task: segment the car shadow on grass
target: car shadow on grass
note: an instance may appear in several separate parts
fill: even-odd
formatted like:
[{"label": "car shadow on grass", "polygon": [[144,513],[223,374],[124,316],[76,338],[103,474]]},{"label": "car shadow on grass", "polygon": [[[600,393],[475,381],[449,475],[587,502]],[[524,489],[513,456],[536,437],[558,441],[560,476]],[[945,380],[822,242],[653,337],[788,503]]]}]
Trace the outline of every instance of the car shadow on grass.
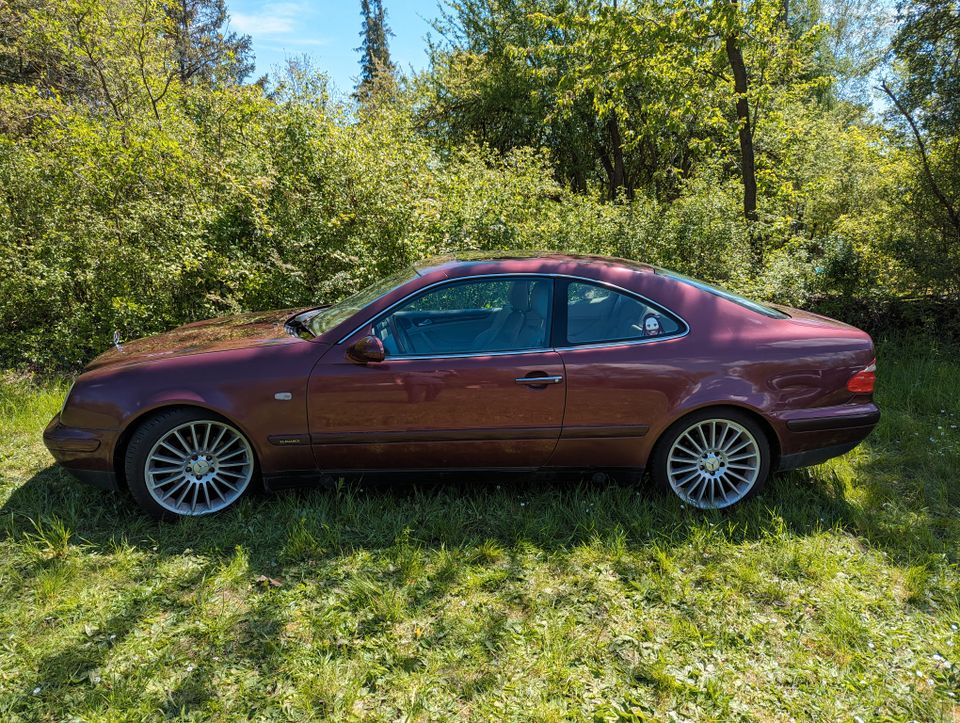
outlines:
[{"label": "car shadow on grass", "polygon": [[492,541],[505,548],[528,544],[547,551],[616,538],[631,549],[653,544],[681,545],[706,525],[730,542],[749,542],[771,534],[806,535],[839,526],[855,533],[863,517],[845,498],[843,483],[833,477],[800,471],[774,476],[764,493],[732,510],[704,512],[683,506],[677,499],[652,492],[645,481],[627,484],[589,479],[501,477],[473,478],[466,482],[444,478],[415,480],[389,479],[342,481],[338,488],[306,488],[249,496],[234,509],[218,515],[165,524],[155,522],[139,511],[127,494],[111,493],[81,485],[55,464],[40,471],[13,492],[0,509],[0,535],[8,537],[38,536],[55,521],[70,532],[70,543],[106,553],[124,544],[163,556],[191,553],[216,556],[232,554],[238,546],[246,549],[252,569],[265,574],[291,560],[326,557],[360,549],[386,549],[405,539],[425,548],[465,548]]}]

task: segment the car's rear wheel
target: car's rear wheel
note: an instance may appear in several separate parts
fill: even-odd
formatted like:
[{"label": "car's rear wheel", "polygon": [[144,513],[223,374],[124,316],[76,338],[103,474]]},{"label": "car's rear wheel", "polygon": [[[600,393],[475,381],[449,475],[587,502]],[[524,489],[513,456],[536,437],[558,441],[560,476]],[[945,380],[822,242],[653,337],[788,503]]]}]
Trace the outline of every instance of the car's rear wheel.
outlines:
[{"label": "car's rear wheel", "polygon": [[700,509],[720,509],[729,507],[753,496],[763,488],[770,474],[771,460],[770,444],[761,426],[748,415],[733,409],[706,409],[683,418],[666,430],[658,443],[652,458],[651,476],[659,489],[672,491],[685,503]]},{"label": "car's rear wheel", "polygon": [[256,470],[256,459],[250,443],[238,429],[223,419],[199,409],[179,409],[161,413],[146,421],[132,436],[126,451],[125,464],[126,477],[133,497],[153,517],[166,520],[211,514],[232,506],[250,490]]}]

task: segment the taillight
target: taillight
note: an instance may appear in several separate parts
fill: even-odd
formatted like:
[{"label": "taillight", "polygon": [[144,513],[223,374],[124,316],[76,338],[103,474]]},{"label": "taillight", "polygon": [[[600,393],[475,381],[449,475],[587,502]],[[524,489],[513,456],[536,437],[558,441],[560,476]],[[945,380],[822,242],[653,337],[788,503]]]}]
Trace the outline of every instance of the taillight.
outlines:
[{"label": "taillight", "polygon": [[858,394],[869,394],[874,392],[876,377],[876,360],[874,359],[869,365],[852,376],[847,383],[847,388],[851,393]]}]

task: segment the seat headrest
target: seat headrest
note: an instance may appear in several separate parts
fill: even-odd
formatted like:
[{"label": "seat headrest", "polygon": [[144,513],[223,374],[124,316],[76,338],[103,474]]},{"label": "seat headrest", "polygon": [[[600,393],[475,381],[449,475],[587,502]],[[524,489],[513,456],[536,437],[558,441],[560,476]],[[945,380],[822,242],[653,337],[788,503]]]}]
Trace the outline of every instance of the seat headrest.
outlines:
[{"label": "seat headrest", "polygon": [[545,319],[549,314],[550,292],[550,287],[548,283],[541,282],[534,284],[531,300],[531,310],[536,314]]},{"label": "seat headrest", "polygon": [[530,281],[514,281],[510,289],[509,296],[510,305],[513,309],[519,311],[526,311],[529,307],[529,291]]}]

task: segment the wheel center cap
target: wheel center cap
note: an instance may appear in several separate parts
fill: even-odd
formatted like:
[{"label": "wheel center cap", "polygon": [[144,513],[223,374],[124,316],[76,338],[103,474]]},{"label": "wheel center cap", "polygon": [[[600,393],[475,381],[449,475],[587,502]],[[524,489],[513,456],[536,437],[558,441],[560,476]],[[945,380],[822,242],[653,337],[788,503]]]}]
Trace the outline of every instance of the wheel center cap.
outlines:
[{"label": "wheel center cap", "polygon": [[720,467],[720,460],[714,455],[712,454],[705,458],[704,463],[704,467],[708,472],[713,473],[717,471]]},{"label": "wheel center cap", "polygon": [[200,476],[207,474],[209,471],[211,466],[209,461],[206,458],[202,457],[193,461],[191,465],[191,469],[195,475]]}]

